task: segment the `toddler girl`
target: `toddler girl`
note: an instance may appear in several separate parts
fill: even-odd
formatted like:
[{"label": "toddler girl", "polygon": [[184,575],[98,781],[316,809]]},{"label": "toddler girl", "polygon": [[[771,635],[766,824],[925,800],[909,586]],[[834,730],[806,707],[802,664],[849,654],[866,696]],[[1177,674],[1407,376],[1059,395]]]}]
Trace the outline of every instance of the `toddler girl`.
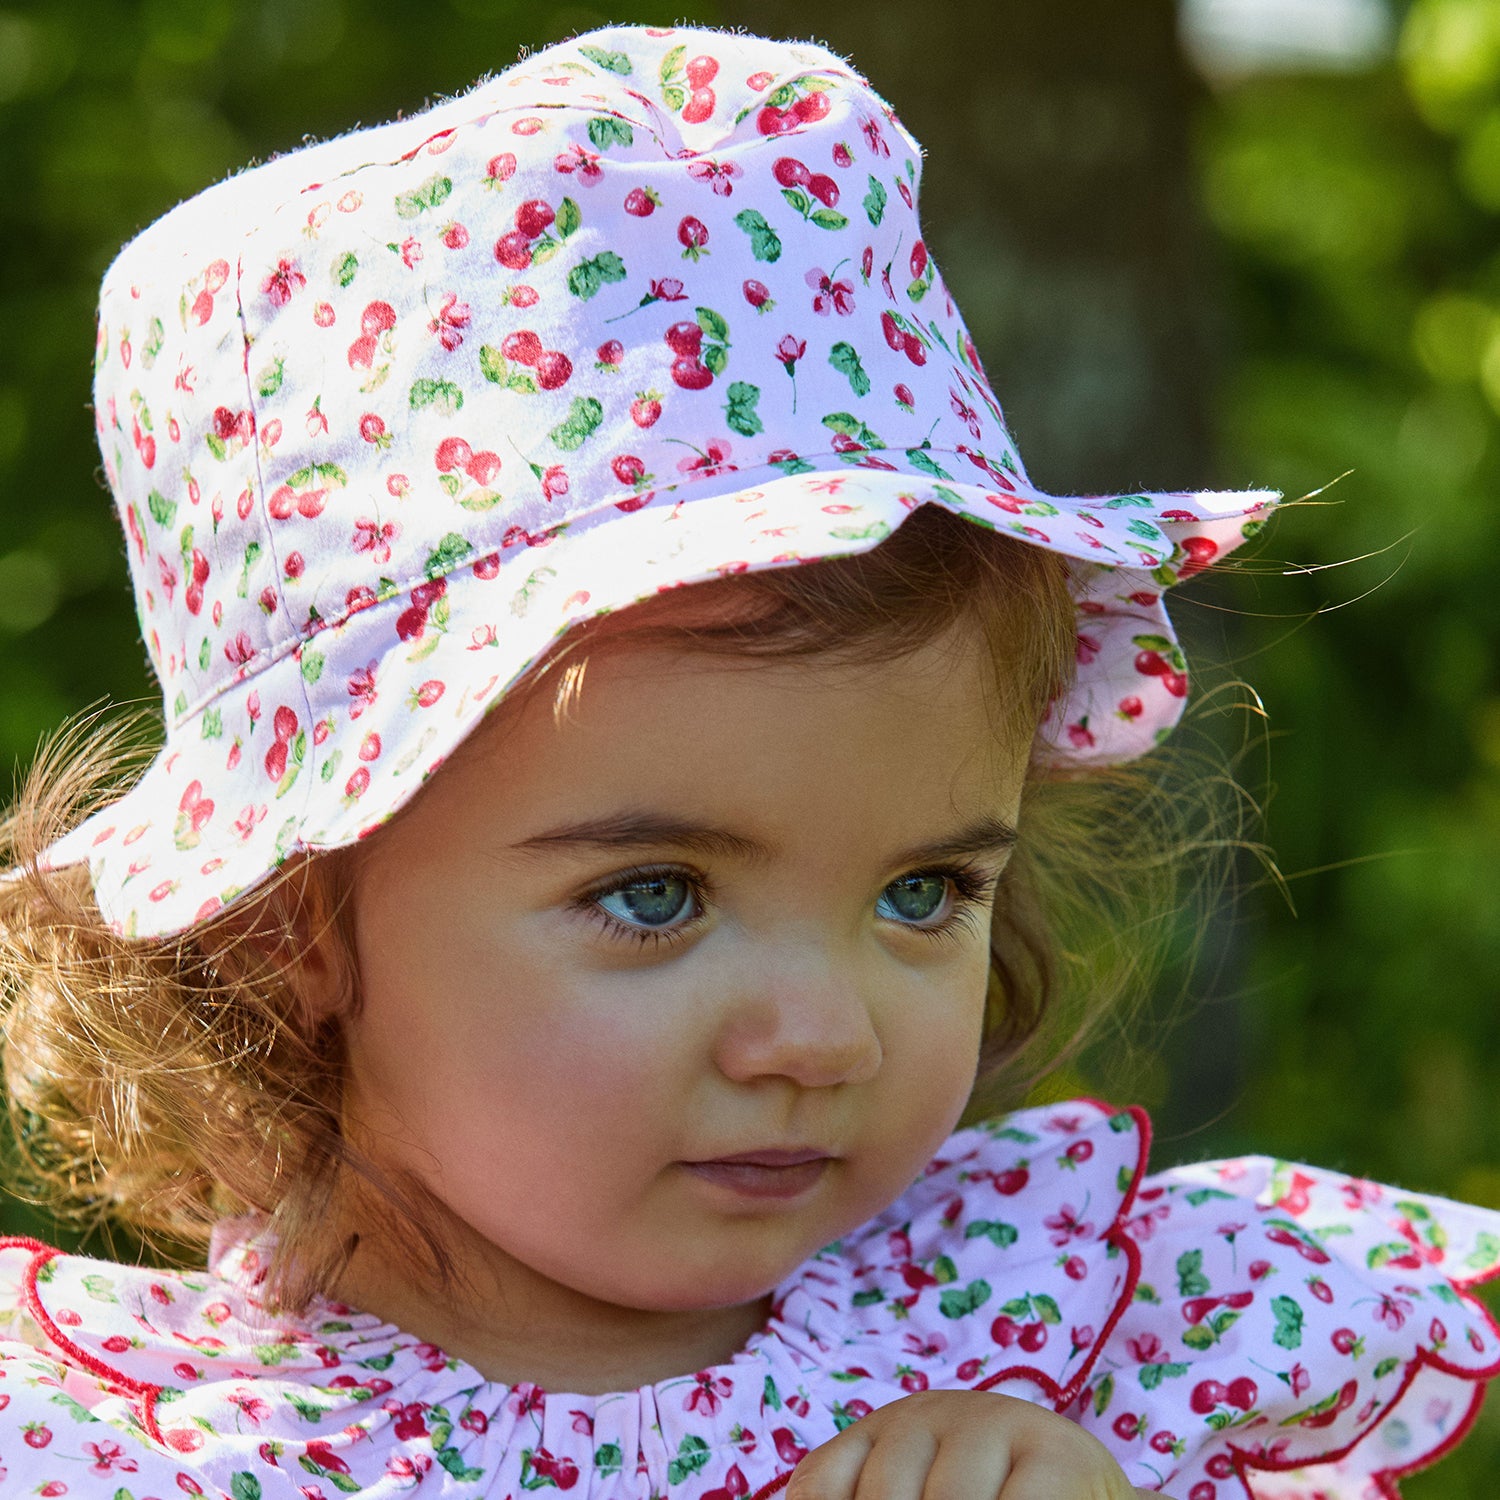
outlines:
[{"label": "toddler girl", "polygon": [[[77,1203],[207,1254],[207,1267],[160,1273],[5,1240],[0,1455],[7,1493],[84,1497],[508,1496],[553,1488],[629,1500],[898,1500],[1381,1495],[1460,1436],[1500,1361],[1500,1333],[1466,1290],[1500,1259],[1500,1216],[1305,1167],[1247,1158],[1145,1176],[1147,1120],[1086,1099],[989,1118],[985,1103],[1047,1024],[1074,1025],[1172,914],[1145,778],[1110,772],[1168,734],[1189,686],[1161,592],[1235,548],[1275,501],[1269,493],[1045,497],[1031,485],[917,222],[918,146],[860,77],[827,50],[711,31],[612,28],[559,45],[423,114],[287,154],[185,202],[125,249],[103,282],[94,411],[166,718],[166,746],[127,791],[120,735],[57,741],[10,813],[0,909],[9,1091],[30,1164]],[[1085,942],[1078,912],[1113,929]]]}]

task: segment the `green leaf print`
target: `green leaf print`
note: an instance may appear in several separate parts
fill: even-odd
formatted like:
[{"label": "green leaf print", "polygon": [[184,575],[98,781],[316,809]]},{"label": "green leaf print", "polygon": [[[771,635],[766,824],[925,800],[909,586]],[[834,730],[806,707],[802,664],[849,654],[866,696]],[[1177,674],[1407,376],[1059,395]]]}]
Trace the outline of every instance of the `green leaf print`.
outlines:
[{"label": "green leaf print", "polygon": [[[1402,1363],[1398,1356],[1388,1356],[1376,1365],[1373,1372],[1373,1376],[1377,1381],[1386,1377]],[[1288,1378],[1283,1375],[1283,1379]]]},{"label": "green leaf print", "polygon": [[986,1303],[992,1294],[989,1283],[981,1279],[970,1283],[965,1289],[949,1288],[940,1295],[939,1308],[942,1315],[951,1319],[957,1319],[975,1311]]},{"label": "green leaf print", "polygon": [[230,1490],[234,1500],[261,1500],[262,1490],[259,1480],[249,1471],[239,1471],[232,1476]]},{"label": "green leaf print", "polygon": [[279,391],[284,381],[284,359],[277,357],[257,375],[257,394],[263,398],[274,397]]},{"label": "green leaf print", "polygon": [[623,281],[627,274],[625,264],[614,251],[606,251],[593,258],[584,260],[569,273],[567,282],[570,294],[586,300],[594,296],[604,284]]},{"label": "green leaf print", "polygon": [[452,190],[452,180],[439,173],[434,175],[414,189],[397,195],[395,201],[395,209],[398,216],[406,219],[415,218],[425,210],[439,206],[448,198]]},{"label": "green leaf print", "polygon": [[762,1405],[777,1411],[781,1410],[783,1404],[773,1377],[767,1376],[764,1383],[762,1398]]},{"label": "green leaf print", "polygon": [[701,1471],[707,1464],[710,1455],[706,1440],[690,1433],[681,1440],[676,1457],[671,1460],[668,1467],[668,1480],[670,1485],[680,1485],[691,1474]]},{"label": "green leaf print", "polygon": [[303,649],[301,656],[300,670],[303,680],[309,684],[316,683],[321,676],[325,662],[324,656],[320,653]]},{"label": "green leaf print", "polygon": [[[445,1447],[435,1453],[437,1460],[450,1476],[461,1482],[473,1482],[483,1477],[484,1469],[466,1465],[459,1450]],[[329,1475],[336,1483],[339,1476]]]},{"label": "green leaf print", "polygon": [[822,417],[822,424],[832,431],[852,438],[866,448],[881,449],[886,447],[879,435],[852,414],[847,412],[833,412]]},{"label": "green leaf print", "polygon": [[1303,1313],[1299,1304],[1289,1296],[1280,1295],[1273,1298],[1270,1305],[1276,1319],[1276,1327],[1272,1341],[1284,1349],[1293,1350],[1299,1348],[1302,1342]]},{"label": "green leaf print", "polygon": [[471,542],[458,533],[450,532],[441,539],[436,549],[429,553],[424,565],[424,570],[429,578],[434,578],[449,571],[473,550]]},{"label": "green leaf print", "polygon": [[841,540],[866,540],[881,541],[889,534],[891,529],[886,521],[876,521],[866,526],[860,527],[847,526],[831,528],[828,535]]},{"label": "green leaf print", "polygon": [[760,395],[760,388],[750,383],[736,381],[727,388],[726,421],[731,430],[743,436],[752,436],[763,431],[763,423],[755,408]]},{"label": "green leaf print", "polygon": [[480,348],[479,360],[481,371],[486,379],[507,389],[523,394],[536,394],[539,388],[533,376],[522,367],[512,366],[494,346],[485,345]]},{"label": "green leaf print", "polygon": [[808,217],[810,222],[825,230],[836,231],[845,228],[849,222],[846,216],[834,210],[827,208],[819,208],[811,213]]},{"label": "green leaf print", "polygon": [[1093,1405],[1096,1416],[1102,1416],[1110,1404],[1114,1391],[1114,1376],[1106,1375],[1095,1390]]},{"label": "green leaf print", "polygon": [[869,190],[862,202],[871,226],[878,226],[882,221],[888,199],[887,191],[874,175],[868,177]]},{"label": "green leaf print", "polygon": [[559,205],[553,227],[559,239],[568,239],[581,227],[582,217],[579,205],[570,197],[565,197]]},{"label": "green leaf print", "polygon": [[663,100],[669,109],[680,112],[687,100],[686,91],[675,81],[680,75],[682,63],[686,50],[685,45],[680,44],[668,50],[662,59],[658,72]]},{"label": "green leaf print", "polygon": [[629,76],[631,72],[631,63],[627,54],[616,51],[608,51],[593,45],[584,45],[579,47],[579,52],[600,67],[621,76]]},{"label": "green leaf print", "polygon": [[1464,1262],[1466,1269],[1485,1270],[1500,1262],[1500,1239],[1488,1232],[1482,1232],[1476,1237],[1475,1248]]},{"label": "green leaf print", "polygon": [[144,367],[148,369],[152,368],[164,344],[164,326],[160,318],[153,316],[148,327],[148,335],[142,349],[141,360]]},{"label": "green leaf print", "polygon": [[1017,1242],[1019,1237],[1018,1230],[1012,1225],[998,1221],[974,1220],[965,1227],[965,1239],[972,1239],[982,1236],[988,1238],[997,1246],[1003,1249]]},{"label": "green leaf print", "polygon": [[411,388],[409,400],[412,409],[434,406],[447,415],[452,415],[462,408],[464,399],[462,389],[454,382],[425,378],[414,380]]},{"label": "green leaf print", "polygon": [[633,130],[629,124],[615,116],[601,116],[590,119],[587,129],[591,143],[601,152],[615,145],[628,147],[633,145]]},{"label": "green leaf print", "polygon": [[1113,498],[1105,502],[1104,508],[1116,509],[1127,507],[1145,507],[1149,508],[1152,502],[1146,496],[1136,495],[1126,495]]},{"label": "green leaf print", "polygon": [[359,267],[359,259],[353,251],[347,251],[334,262],[331,271],[332,277],[341,288],[347,288],[354,280]]},{"label": "green leaf print", "polygon": [[1185,1194],[1185,1199],[1191,1206],[1198,1207],[1204,1203],[1216,1199],[1231,1199],[1233,1195],[1218,1189],[1210,1188],[1198,1188]]},{"label": "green leaf print", "polygon": [[722,343],[728,343],[730,330],[726,319],[714,309],[698,305],[695,309],[695,315],[698,325],[707,337]]},{"label": "green leaf print", "polygon": [[943,479],[952,479],[952,475],[934,460],[924,448],[908,448],[906,454],[913,467],[936,478]]},{"label": "green leaf print", "polygon": [[848,378],[854,394],[858,397],[866,396],[871,388],[870,378],[863,368],[858,353],[850,342],[840,341],[832,346],[829,357],[830,365]]},{"label": "green leaf print", "polygon": [[770,263],[779,259],[782,251],[781,240],[760,212],[753,209],[746,209],[735,215],[734,223],[749,235],[753,255],[758,260]]},{"label": "green leaf print", "polygon": [[595,1449],[593,1462],[595,1467],[603,1477],[620,1472],[623,1464],[623,1455],[618,1443],[605,1443]]},{"label": "green leaf print", "polygon": [[169,499],[153,488],[148,494],[147,500],[148,508],[154,520],[163,528],[169,528],[173,525],[177,508],[176,502]]},{"label": "green leaf print", "polygon": [[595,397],[578,397],[573,400],[568,417],[552,429],[549,435],[556,446],[565,451],[576,451],[599,426],[603,416],[602,403]]},{"label": "green leaf print", "polygon": [[1179,1377],[1188,1371],[1189,1365],[1185,1363],[1169,1362],[1159,1362],[1140,1366],[1139,1378],[1142,1388],[1146,1390],[1156,1389],[1166,1377]]},{"label": "green leaf print", "polygon": [[206,739],[222,738],[222,714],[219,708],[205,709],[201,722],[201,738]]},{"label": "green leaf print", "polygon": [[1210,1281],[1202,1271],[1203,1252],[1196,1249],[1182,1253],[1176,1263],[1180,1295],[1184,1297],[1192,1297],[1204,1295],[1211,1291]]},{"label": "green leaf print", "polygon": [[206,636],[202,641],[198,658],[200,670],[207,671],[211,660],[211,643]]}]

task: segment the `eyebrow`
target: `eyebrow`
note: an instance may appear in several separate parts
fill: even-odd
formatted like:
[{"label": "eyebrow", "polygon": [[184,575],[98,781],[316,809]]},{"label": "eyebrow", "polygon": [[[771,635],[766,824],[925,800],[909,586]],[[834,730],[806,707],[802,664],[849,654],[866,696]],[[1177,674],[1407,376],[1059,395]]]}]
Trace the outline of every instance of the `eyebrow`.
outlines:
[{"label": "eyebrow", "polygon": [[[774,850],[761,840],[719,825],[694,823],[674,816],[644,811],[631,811],[559,826],[531,836],[511,847],[516,853],[541,855],[567,851],[623,851],[665,846],[748,862],[765,862]],[[985,814],[944,837],[897,852],[890,864],[900,866],[1010,851],[1018,840],[1017,830],[1010,822]]]}]

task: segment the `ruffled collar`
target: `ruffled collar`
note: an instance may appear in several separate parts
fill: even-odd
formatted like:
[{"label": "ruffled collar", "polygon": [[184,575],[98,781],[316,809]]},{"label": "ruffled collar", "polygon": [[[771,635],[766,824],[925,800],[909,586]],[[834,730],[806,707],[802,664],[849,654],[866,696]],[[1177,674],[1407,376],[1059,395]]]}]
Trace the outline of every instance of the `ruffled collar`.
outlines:
[{"label": "ruffled collar", "polygon": [[[1101,1345],[1128,1304],[1139,1264],[1124,1228],[1146,1157],[1145,1116],[1084,1106],[960,1129],[901,1198],[859,1230],[814,1255],[775,1289],[770,1320],[728,1362],[627,1391],[589,1395],[486,1380],[469,1364],[369,1314],[321,1300],[295,1320],[267,1315],[257,1296],[270,1243],[255,1220],[227,1221],[215,1236],[209,1271],[158,1273],[37,1249],[23,1281],[28,1310],[66,1357],[138,1403],[147,1432],[176,1452],[194,1452],[226,1401],[267,1443],[321,1444],[325,1460],[349,1442],[373,1441],[437,1459],[454,1478],[494,1476],[506,1453],[524,1453],[519,1482],[550,1476],[569,1489],[587,1465],[600,1480],[627,1463],[661,1492],[718,1453],[732,1456],[745,1491],[775,1481],[801,1454],[887,1399],[943,1383],[1007,1389],[1061,1406],[1082,1388]],[[1001,1330],[991,1354],[957,1357],[975,1339],[955,1337],[960,1324],[991,1326]],[[1055,1210],[1034,1224],[1026,1206],[1044,1202]],[[1006,1263],[1005,1293],[993,1283],[997,1256]]]}]

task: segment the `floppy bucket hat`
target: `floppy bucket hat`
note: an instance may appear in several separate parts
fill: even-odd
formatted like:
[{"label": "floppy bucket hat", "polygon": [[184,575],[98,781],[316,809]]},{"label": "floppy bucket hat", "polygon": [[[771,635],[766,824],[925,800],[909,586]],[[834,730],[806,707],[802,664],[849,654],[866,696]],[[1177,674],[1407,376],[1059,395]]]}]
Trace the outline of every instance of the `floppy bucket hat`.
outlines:
[{"label": "floppy bucket hat", "polygon": [[423,113],[275,157],[184,202],[127,245],[103,279],[94,402],[98,436],[125,535],[141,630],[165,700],[166,744],[134,788],[48,848],[45,865],[87,862],[103,917],[127,937],[174,934],[251,890],[296,850],[346,846],[390,818],[526,669],[574,623],[684,583],[867,550],[927,502],[1071,558],[1079,619],[1078,683],[1041,726],[1039,753],[1070,762],[1124,760],[1150,749],[1181,715],[1188,679],[1161,592],[1238,545],[1280,496],[1270,491],[1054,497],[1032,486],[918,222],[920,147],[851,65],[824,48],[705,29],[603,28],[549,48]]}]

